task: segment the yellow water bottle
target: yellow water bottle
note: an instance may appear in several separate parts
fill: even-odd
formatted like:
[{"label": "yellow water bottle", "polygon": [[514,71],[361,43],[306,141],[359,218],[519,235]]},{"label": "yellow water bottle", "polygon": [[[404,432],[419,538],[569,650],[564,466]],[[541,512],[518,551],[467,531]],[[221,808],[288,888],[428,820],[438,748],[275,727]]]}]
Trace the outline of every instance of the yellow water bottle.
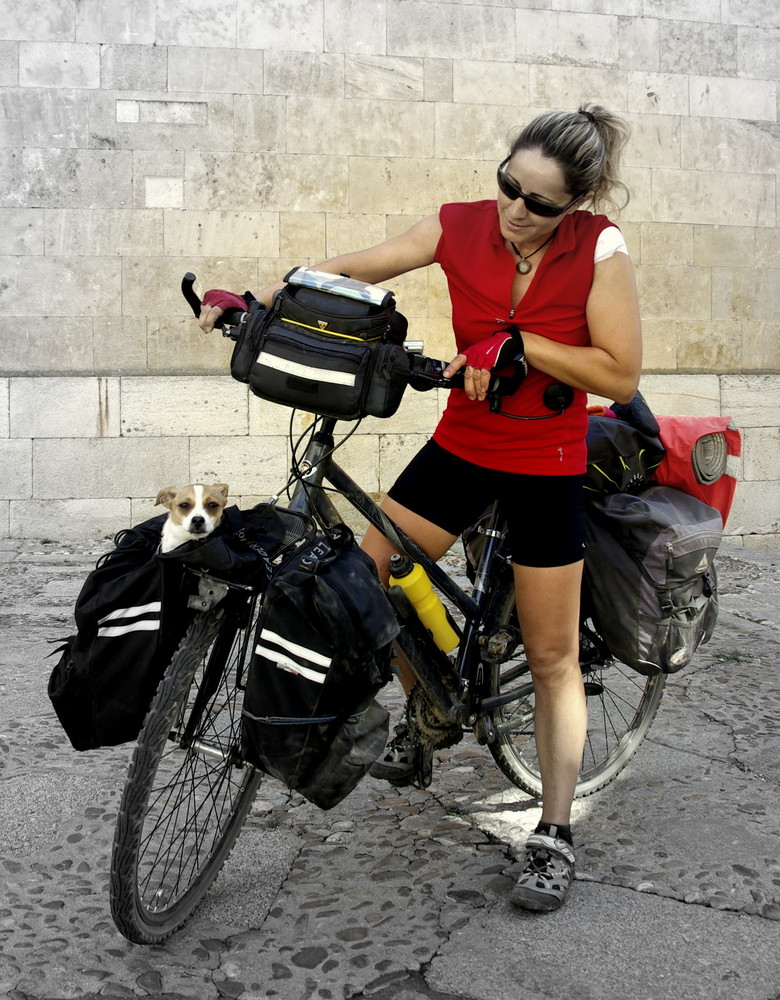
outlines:
[{"label": "yellow water bottle", "polygon": [[410,600],[423,624],[431,634],[438,647],[445,653],[451,652],[459,643],[459,637],[448,621],[445,608],[440,599],[433,589],[430,581],[423,567],[413,562],[407,555],[395,554],[390,558],[390,584],[400,586]]}]

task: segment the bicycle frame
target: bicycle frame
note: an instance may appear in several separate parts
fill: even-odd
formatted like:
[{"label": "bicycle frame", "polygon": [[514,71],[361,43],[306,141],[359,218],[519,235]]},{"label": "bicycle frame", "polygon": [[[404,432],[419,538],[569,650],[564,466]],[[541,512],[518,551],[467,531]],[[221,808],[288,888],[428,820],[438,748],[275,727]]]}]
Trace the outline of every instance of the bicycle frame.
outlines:
[{"label": "bicycle frame", "polygon": [[[118,929],[133,943],[159,944],[187,921],[220,871],[248,815],[263,772],[242,758],[244,675],[251,670],[257,610],[263,599],[263,587],[214,577],[204,570],[189,568],[198,581],[188,601],[194,617],[153,698],[139,736],[119,808],[111,864],[111,912]],[[274,560],[295,549],[315,524],[328,531],[343,520],[328,494],[332,487],[396,548],[422,566],[437,590],[457,611],[458,651],[447,656],[437,647],[400,585],[386,589],[401,627],[396,640],[396,659],[416,680],[406,705],[406,720],[419,745],[413,781],[419,789],[430,785],[433,753],[455,745],[468,728],[512,784],[538,799],[543,793],[535,724],[535,694],[515,612],[511,560],[504,547],[506,522],[498,503],[492,504],[466,539],[474,589],[471,597],[379,508],[334,460],[336,419],[317,417],[301,459],[296,452],[287,508],[295,524],[273,554]],[[575,795],[589,795],[614,779],[644,740],[663,693],[665,674],[638,679],[612,659],[602,637],[585,620],[580,626],[580,661],[585,693],[593,705]],[[445,363],[420,356],[409,381],[412,388],[452,388],[455,381],[443,379]],[[192,290],[195,275],[187,274],[182,286],[197,316],[201,305]],[[236,340],[237,327],[227,334]]]},{"label": "bicycle frame", "polygon": [[[497,502],[492,505],[485,533],[485,545],[477,568],[472,597],[463,591],[454,580],[385,514],[372,499],[333,458],[335,418],[321,418],[322,423],[312,436],[297,467],[298,477],[288,508],[299,513],[313,514],[326,530],[343,520],[327,494],[326,482],[339,493],[398,549],[423,567],[433,584],[463,615],[464,625],[453,624],[461,640],[454,665],[432,642],[400,588],[390,588],[388,593],[401,620],[415,633],[418,645],[417,656],[404,650],[414,673],[450,722],[472,726],[484,711],[526,696],[526,688],[491,699],[483,699],[484,668],[478,648],[483,615],[488,601],[491,572],[501,536],[502,516]],[[457,677],[458,689],[455,697],[442,681],[442,674]],[[431,668],[431,659],[438,669]]]}]

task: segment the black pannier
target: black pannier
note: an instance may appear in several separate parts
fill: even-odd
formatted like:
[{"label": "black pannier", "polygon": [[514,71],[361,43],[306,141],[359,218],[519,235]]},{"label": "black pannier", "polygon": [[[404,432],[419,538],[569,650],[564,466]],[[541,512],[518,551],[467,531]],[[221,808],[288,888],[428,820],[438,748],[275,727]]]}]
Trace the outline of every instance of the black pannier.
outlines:
[{"label": "black pannier", "polygon": [[243,319],[231,362],[231,374],[239,381],[248,382],[254,395],[269,401],[343,420],[355,420],[365,416],[388,417],[396,412],[408,382],[409,363],[396,331],[406,323],[396,311],[392,293],[379,287],[299,267],[285,277],[288,286],[276,293],[268,311],[254,301]]},{"label": "black pannier", "polygon": [[688,664],[698,646],[711,637],[718,615],[717,582],[714,560],[723,533],[720,513],[695,498],[669,487],[653,486],[639,494],[615,493],[600,496],[589,503],[586,512],[586,550],[583,594],[586,608],[614,657],[644,675],[676,672]]},{"label": "black pannier", "polygon": [[263,597],[256,630],[254,655],[247,680],[243,712],[243,750],[245,758],[322,808],[333,807],[353,789],[385,748],[388,732],[388,713],[373,697],[389,678],[392,643],[399,630],[393,610],[380,584],[373,561],[357,546],[349,529],[342,525],[327,535],[316,536],[291,555],[277,568]]},{"label": "black pannier", "polygon": [[82,586],[74,611],[77,633],[64,640],[57,651],[61,654],[49,678],[47,695],[74,749],[82,751],[135,741],[158,685],[191,620],[190,598],[197,590],[197,578],[185,570],[187,566],[236,581],[262,586],[272,569],[268,553],[280,547],[286,531],[274,508],[263,504],[243,513],[235,507],[226,508],[217,530],[205,539],[189,542],[163,555],[159,551],[162,525],[168,515],[160,515],[117,534],[114,549],[103,555]]},{"label": "black pannier", "polygon": [[161,515],[117,534],[114,549],[103,556],[85,580],[75,606],[76,634],[67,638],[58,650],[61,655],[48,680],[48,695],[72,746],[82,751],[134,741],[163,672],[188,626],[189,616],[181,564],[163,564],[158,555],[161,527],[167,515]]}]

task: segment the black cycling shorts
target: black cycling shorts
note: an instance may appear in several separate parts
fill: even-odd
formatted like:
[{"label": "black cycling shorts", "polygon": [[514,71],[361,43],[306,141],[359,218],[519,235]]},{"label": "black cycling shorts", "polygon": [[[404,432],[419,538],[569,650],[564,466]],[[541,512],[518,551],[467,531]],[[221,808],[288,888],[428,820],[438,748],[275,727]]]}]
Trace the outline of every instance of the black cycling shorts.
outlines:
[{"label": "black cycling shorts", "polygon": [[459,535],[477,520],[492,501],[500,500],[507,517],[509,540],[513,562],[531,567],[550,567],[568,565],[584,557],[585,537],[583,495],[583,475],[548,476],[518,474],[483,468],[453,455],[431,440],[417,454],[398,478],[388,494],[393,500],[453,535]]}]

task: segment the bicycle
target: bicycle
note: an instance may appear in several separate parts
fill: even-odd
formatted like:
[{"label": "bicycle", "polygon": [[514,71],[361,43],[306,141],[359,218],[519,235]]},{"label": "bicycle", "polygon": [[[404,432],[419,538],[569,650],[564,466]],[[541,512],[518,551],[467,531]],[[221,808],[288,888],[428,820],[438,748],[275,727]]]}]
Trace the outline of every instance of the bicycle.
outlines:
[{"label": "bicycle", "polygon": [[[239,834],[263,775],[243,760],[241,752],[241,713],[244,681],[252,655],[253,626],[262,596],[257,588],[200,573],[196,614],[156,693],[134,751],[120,805],[112,855],[110,897],[112,916],[122,935],[137,943],[158,943],[182,927],[217,876]],[[272,558],[278,558],[302,538],[311,520],[327,531],[343,520],[328,494],[336,492],[399,549],[421,565],[450,608],[461,641],[450,657],[439,651],[399,587],[388,591],[401,627],[396,652],[418,679],[407,704],[407,719],[426,748],[429,763],[435,750],[455,743],[469,730],[486,747],[509,782],[533,796],[541,795],[541,782],[535,746],[533,688],[516,617],[511,563],[501,509],[495,502],[471,532],[467,544],[473,588],[470,594],[408,538],[334,459],[336,419],[316,417],[302,455],[293,459],[291,501],[279,510],[289,530]],[[584,616],[581,625],[581,667],[589,711],[589,725],[576,797],[591,795],[614,779],[639,747],[653,721],[664,690],[665,674],[644,678],[614,660],[590,620]],[[442,379],[443,363],[416,353],[422,346],[412,345],[410,383],[414,388],[452,387],[457,381]],[[416,776],[419,788],[430,784],[429,766]],[[504,392],[512,385],[491,380],[491,391]],[[222,333],[235,339],[237,327],[227,322]]]}]

